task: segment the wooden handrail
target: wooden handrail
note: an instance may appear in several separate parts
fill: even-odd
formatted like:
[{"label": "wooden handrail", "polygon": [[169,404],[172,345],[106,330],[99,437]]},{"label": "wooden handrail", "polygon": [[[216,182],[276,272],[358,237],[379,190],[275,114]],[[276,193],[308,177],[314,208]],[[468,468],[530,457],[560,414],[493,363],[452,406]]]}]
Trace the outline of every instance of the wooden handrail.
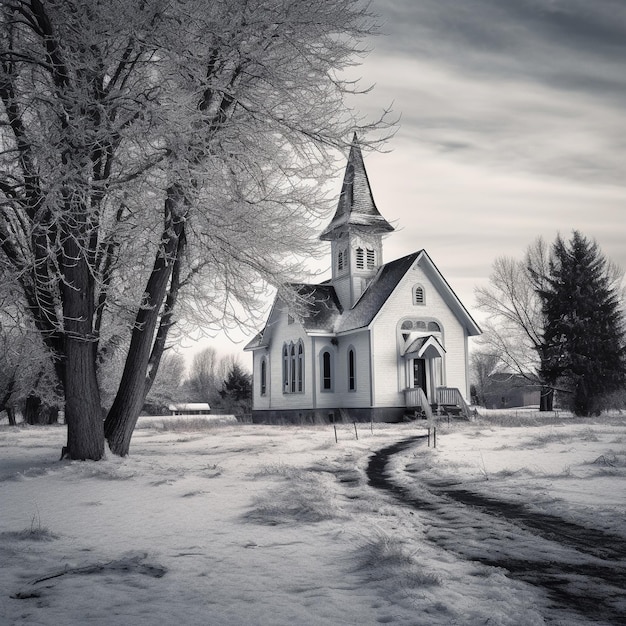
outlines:
[{"label": "wooden handrail", "polygon": [[423,390],[419,386],[414,388],[409,388],[405,389],[405,403],[408,408],[421,408],[427,419],[432,419],[433,416],[430,404]]}]

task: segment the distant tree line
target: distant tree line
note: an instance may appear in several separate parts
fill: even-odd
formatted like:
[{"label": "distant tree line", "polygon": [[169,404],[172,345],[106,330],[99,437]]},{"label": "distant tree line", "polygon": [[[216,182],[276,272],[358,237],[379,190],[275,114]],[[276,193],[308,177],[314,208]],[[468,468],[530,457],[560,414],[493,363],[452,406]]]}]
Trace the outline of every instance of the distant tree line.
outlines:
[{"label": "distant tree line", "polygon": [[[194,356],[187,372],[183,356],[168,351],[163,356],[160,368],[142,409],[147,414],[159,415],[167,414],[169,405],[182,402],[208,402],[213,413],[226,413],[241,416],[249,414],[252,408],[252,377],[233,355],[219,356],[215,348],[209,346]],[[25,368],[11,360],[11,348],[0,352],[0,412],[5,411],[10,425],[17,425],[19,414],[20,421],[32,425],[52,424],[57,422],[62,399],[55,394],[56,386],[54,379],[44,368],[52,366],[45,360],[39,364],[44,370],[31,369],[28,375],[28,367],[32,367],[32,361],[28,361]],[[115,381],[104,377],[102,381],[102,395],[105,401],[114,393]]]}]

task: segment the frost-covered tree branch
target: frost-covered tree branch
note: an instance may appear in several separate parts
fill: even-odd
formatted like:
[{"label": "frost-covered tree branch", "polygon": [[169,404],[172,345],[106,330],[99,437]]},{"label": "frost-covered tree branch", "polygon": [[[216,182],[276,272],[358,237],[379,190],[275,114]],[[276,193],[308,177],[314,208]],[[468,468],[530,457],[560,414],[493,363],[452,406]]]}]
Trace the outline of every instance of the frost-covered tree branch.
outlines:
[{"label": "frost-covered tree branch", "polygon": [[[229,325],[254,315],[261,285],[280,285],[301,270],[302,259],[315,252],[312,227],[327,208],[327,196],[320,192],[334,164],[335,150],[346,146],[354,128],[385,128],[384,120],[364,121],[346,105],[345,96],[360,90],[354,83],[341,78],[343,70],[359,61],[363,39],[374,30],[374,21],[360,0],[287,0],[208,3],[200,0],[89,3],[6,0],[0,14],[0,247],[2,258],[19,285],[30,316],[52,354],[65,397],[69,457],[100,459],[106,436],[114,453],[127,454],[137,416],[153,381],[171,328],[182,317],[193,323],[190,313],[201,311],[204,321]],[[99,384],[114,351],[118,359],[123,346],[127,347],[119,385],[103,428]]]}]

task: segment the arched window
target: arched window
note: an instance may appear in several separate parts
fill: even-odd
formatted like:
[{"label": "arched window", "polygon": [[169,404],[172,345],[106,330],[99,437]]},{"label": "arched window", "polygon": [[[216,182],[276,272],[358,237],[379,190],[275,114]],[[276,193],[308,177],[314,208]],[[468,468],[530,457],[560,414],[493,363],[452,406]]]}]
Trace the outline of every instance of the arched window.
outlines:
[{"label": "arched window", "polygon": [[261,361],[260,372],[260,395],[265,397],[267,389],[267,361],[264,356]]},{"label": "arched window", "polygon": [[413,305],[425,305],[425,291],[423,285],[415,285],[413,289]]},{"label": "arched window", "polygon": [[283,393],[301,393],[304,389],[304,345],[301,339],[296,345],[292,342],[284,344],[282,353],[283,381]]},{"label": "arched window", "polygon": [[427,327],[428,331],[435,332],[441,332],[441,329],[438,323],[433,321],[429,321]]},{"label": "arched window", "polygon": [[290,374],[289,381],[290,379],[290,392],[295,394],[296,388],[296,352],[295,345],[292,343],[290,346],[290,360],[289,364]]},{"label": "arched window", "polygon": [[289,393],[289,356],[288,347],[285,343],[283,347],[282,358],[282,367],[283,393]]},{"label": "arched window", "polygon": [[364,252],[363,248],[359,247],[356,250],[356,268],[359,269],[364,269]]},{"label": "arched window", "polygon": [[297,364],[297,391],[301,393],[304,389],[304,347],[302,341],[299,341],[298,345]]},{"label": "arched window", "polygon": [[348,352],[348,387],[349,391],[356,391],[356,371],[355,352],[353,348],[350,348]]},{"label": "arched window", "polygon": [[333,380],[332,373],[332,355],[328,350],[324,350],[321,355],[321,391],[332,391],[333,386],[332,384]]}]

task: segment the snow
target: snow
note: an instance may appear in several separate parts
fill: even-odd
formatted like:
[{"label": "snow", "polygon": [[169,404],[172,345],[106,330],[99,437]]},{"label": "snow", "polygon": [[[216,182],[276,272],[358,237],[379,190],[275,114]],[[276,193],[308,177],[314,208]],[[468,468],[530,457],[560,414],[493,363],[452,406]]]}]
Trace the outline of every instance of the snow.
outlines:
[{"label": "snow", "polygon": [[[369,486],[365,472],[371,453],[401,440],[425,433],[426,423],[358,425],[358,441],[352,424],[337,426],[338,443],[332,426],[264,426],[214,421],[208,418],[143,419],[133,438],[130,457],[93,462],[58,461],[65,436],[64,427],[0,427],[0,624],[188,625],[431,624],[493,625],[586,624],[590,621],[572,612],[559,613],[541,589],[473,558],[493,543],[504,550],[531,551],[565,559],[563,547],[519,529],[512,531],[501,520],[490,523],[489,537],[480,535],[471,508],[450,505],[445,520],[398,503],[391,495]],[[545,423],[535,417],[526,420],[510,417],[438,424],[436,449],[428,447],[424,438],[392,458],[390,477],[403,488],[425,494],[423,482],[453,482],[477,492],[533,504],[538,509],[626,537],[626,421],[615,417],[583,422],[562,416]]]}]

